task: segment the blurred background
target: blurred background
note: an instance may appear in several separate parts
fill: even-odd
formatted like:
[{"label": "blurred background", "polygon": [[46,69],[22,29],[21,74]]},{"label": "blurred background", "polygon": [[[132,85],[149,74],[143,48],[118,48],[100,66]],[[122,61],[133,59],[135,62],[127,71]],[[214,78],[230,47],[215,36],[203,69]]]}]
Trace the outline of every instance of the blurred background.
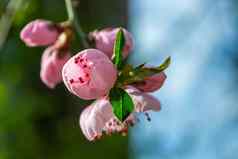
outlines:
[{"label": "blurred background", "polygon": [[[64,21],[67,17],[63,0],[0,0],[0,146],[0,159],[28,159],[37,158],[56,159],[96,158],[169,159],[238,159],[238,108],[237,104],[238,96],[237,86],[238,76],[238,4],[237,0],[119,0],[81,0],[77,7],[78,15],[84,31],[88,32],[97,28],[112,26],[123,26],[129,28],[135,38],[135,49],[128,62],[135,64],[146,62],[150,64],[159,65],[167,55],[172,57],[172,64],[166,72],[168,77],[164,87],[159,91],[153,94],[162,101],[162,111],[158,113],[151,113],[152,121],[148,123],[143,115],[139,116],[141,122],[131,129],[128,137],[123,137],[119,135],[115,135],[96,142],[89,142],[84,138],[78,125],[78,117],[84,106],[88,103],[68,93],[63,85],[59,85],[55,90],[48,90],[40,80],[39,75],[41,54],[45,48],[28,48],[19,40],[19,32],[26,23],[37,18],[47,19],[57,22]],[[71,52],[78,52],[81,47],[76,38]]]},{"label": "blurred background", "polygon": [[130,156],[139,159],[237,159],[238,141],[238,93],[237,89],[238,71],[238,0],[178,0],[132,0],[129,4],[130,8],[129,13],[130,20],[129,25],[135,36],[136,42],[136,53],[132,55],[131,60],[134,63],[140,63],[145,61],[154,64],[158,64],[168,55],[172,55],[172,64],[166,72],[168,77],[164,87],[159,91],[154,94],[162,101],[162,112],[152,114],[152,122],[149,123],[145,120],[141,120],[141,124],[137,124],[130,135]]},{"label": "blurred background", "polygon": [[[48,89],[40,80],[39,69],[40,71],[40,57],[45,48],[29,48],[20,40],[19,35],[21,29],[30,21],[39,18],[59,22],[66,20],[67,16],[64,0],[0,0],[0,84],[0,159],[76,159],[83,158],[87,159],[96,158],[100,159],[109,158],[121,159],[122,158],[128,158],[128,138],[117,135],[105,138],[97,142],[89,142],[83,135],[79,126],[78,119],[81,111],[87,103],[74,96],[68,92],[63,84],[59,85],[56,89],[52,90]],[[83,29],[87,32],[95,29],[113,25],[124,26],[126,25],[127,6],[124,0],[118,1],[104,0],[104,2],[92,0],[82,0],[77,10],[79,18],[82,24]],[[75,53],[81,49],[79,40],[75,39],[72,50]]]}]

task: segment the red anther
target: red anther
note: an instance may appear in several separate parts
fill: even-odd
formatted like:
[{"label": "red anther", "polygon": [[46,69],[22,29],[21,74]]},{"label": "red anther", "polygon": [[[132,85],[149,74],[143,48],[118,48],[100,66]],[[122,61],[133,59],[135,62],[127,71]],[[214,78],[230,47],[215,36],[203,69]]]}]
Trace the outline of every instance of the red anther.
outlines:
[{"label": "red anther", "polygon": [[125,127],[120,131],[123,132],[128,132],[128,128],[126,127]]},{"label": "red anther", "polygon": [[77,65],[79,58],[80,57],[76,57],[74,60],[74,61]]},{"label": "red anther", "polygon": [[75,80],[71,79],[69,81],[71,84],[75,82],[73,81]]},{"label": "red anther", "polygon": [[107,133],[106,131],[107,135],[110,135],[108,136],[112,135],[112,129],[108,129]]},{"label": "red anther", "polygon": [[151,119],[148,113],[146,111],[145,115],[148,121],[151,121]]},{"label": "red anther", "polygon": [[126,136],[128,133],[128,128],[126,126],[125,128],[121,130],[121,134],[122,136]]},{"label": "red anther", "polygon": [[79,77],[79,80],[82,84],[84,81],[82,77]]},{"label": "red anther", "polygon": [[128,120],[127,122],[126,120],[126,125],[130,126],[134,126],[134,124],[132,120]]},{"label": "red anther", "polygon": [[100,135],[96,135],[94,139],[97,140],[101,139],[101,136]]},{"label": "red anther", "polygon": [[130,122],[129,124],[132,128],[135,124],[133,122]]}]

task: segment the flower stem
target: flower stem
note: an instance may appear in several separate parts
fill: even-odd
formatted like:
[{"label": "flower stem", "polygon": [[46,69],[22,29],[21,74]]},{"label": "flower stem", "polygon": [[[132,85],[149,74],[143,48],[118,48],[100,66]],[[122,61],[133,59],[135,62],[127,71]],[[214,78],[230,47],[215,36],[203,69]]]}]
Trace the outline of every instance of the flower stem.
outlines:
[{"label": "flower stem", "polygon": [[72,1],[70,0],[65,0],[66,7],[68,15],[68,20],[71,22],[75,21],[74,20],[74,12],[72,4]]},{"label": "flower stem", "polygon": [[83,32],[76,14],[75,14],[72,2],[72,0],[65,0],[66,7],[68,15],[68,21],[72,24],[73,24],[78,35],[81,41],[84,48],[89,48],[89,45],[86,39],[86,36],[84,32]]}]

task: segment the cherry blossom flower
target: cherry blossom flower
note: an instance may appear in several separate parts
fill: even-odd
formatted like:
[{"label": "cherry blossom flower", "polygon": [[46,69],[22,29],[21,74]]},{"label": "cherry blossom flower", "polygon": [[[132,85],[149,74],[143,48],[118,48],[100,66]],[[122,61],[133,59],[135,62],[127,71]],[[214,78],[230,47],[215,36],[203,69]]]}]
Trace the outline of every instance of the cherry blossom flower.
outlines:
[{"label": "cherry blossom flower", "polygon": [[113,87],[115,82],[117,78],[117,71],[113,64],[110,60],[104,53],[99,50],[93,49],[88,49],[81,52],[80,52],[74,56],[64,65],[62,73],[63,79],[64,82],[69,91],[74,94],[83,99],[94,99],[99,98],[108,94],[109,90]]},{"label": "cherry blossom flower", "polygon": [[41,63],[41,68],[40,75],[41,79],[49,88],[53,88],[59,83],[62,81],[62,70],[63,66],[67,61],[70,57],[70,52],[69,54],[68,50],[62,51],[60,51],[53,46],[49,46],[44,52],[42,56]]},{"label": "cherry blossom flower", "polygon": [[[107,28],[99,31],[95,31],[90,34],[90,36],[95,42],[95,47],[105,53],[110,58],[112,57],[113,53],[114,44],[116,37],[116,35],[119,30],[119,28]],[[133,46],[133,41],[131,33],[130,33],[125,29],[123,29],[123,30],[125,37],[125,43],[123,51],[123,57],[126,58],[131,50],[132,50]]]},{"label": "cherry blossom flower", "polygon": [[20,38],[24,41],[26,45],[30,47],[41,46],[45,46],[53,44],[57,39],[59,35],[58,29],[57,28],[52,22],[45,20],[38,19],[31,22],[24,27],[20,34]]}]

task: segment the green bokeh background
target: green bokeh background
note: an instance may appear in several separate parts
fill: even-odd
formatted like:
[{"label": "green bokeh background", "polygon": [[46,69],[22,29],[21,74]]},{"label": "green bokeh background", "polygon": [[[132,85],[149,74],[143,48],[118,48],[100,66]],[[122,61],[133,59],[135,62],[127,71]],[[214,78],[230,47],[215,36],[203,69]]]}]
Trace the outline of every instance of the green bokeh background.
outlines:
[{"label": "green bokeh background", "polygon": [[[8,14],[15,11],[7,8],[8,3],[16,4],[18,0],[0,0],[0,15],[1,19],[5,16],[8,22],[13,18],[7,38],[1,37],[4,41],[0,51],[0,159],[55,159],[104,158],[127,158],[127,151],[128,139],[119,135],[112,137],[107,137],[102,140],[95,142],[89,142],[83,136],[78,123],[78,119],[81,111],[88,102],[83,101],[69,93],[61,83],[55,90],[48,89],[40,80],[39,76],[40,64],[40,59],[44,48],[27,48],[19,38],[19,31],[30,21],[38,18],[47,19],[57,22],[64,21],[67,17],[64,0],[22,0],[21,4],[14,15]],[[127,7],[126,0],[81,0],[77,10],[83,29],[87,32],[94,29],[110,26],[126,26],[127,18]],[[72,50],[73,54],[81,50],[79,39],[75,38]],[[0,36],[5,32],[5,21],[0,21]]]}]

